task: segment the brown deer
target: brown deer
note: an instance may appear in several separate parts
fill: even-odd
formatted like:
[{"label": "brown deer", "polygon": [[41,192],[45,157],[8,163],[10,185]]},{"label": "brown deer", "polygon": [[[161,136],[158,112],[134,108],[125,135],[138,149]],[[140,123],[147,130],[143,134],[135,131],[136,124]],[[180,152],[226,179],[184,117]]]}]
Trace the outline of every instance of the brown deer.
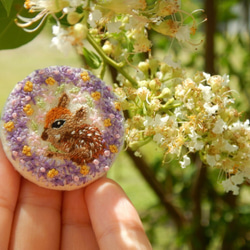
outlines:
[{"label": "brown deer", "polygon": [[82,122],[87,119],[87,111],[86,107],[82,107],[73,114],[71,112],[67,107],[70,100],[68,96],[65,92],[60,98],[57,107],[50,109],[46,115],[45,122],[44,130],[41,136],[42,139],[51,143],[57,150],[57,152],[48,151],[48,157],[56,156],[61,158],[68,159],[80,165],[88,163],[99,157],[99,155],[103,154],[105,145],[103,142],[103,139],[101,133],[98,128]]}]

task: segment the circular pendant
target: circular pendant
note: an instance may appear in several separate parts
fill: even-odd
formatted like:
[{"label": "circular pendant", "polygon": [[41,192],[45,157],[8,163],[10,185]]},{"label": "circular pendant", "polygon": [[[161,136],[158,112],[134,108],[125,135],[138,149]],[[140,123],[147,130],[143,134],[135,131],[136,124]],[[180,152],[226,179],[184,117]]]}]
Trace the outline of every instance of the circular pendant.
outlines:
[{"label": "circular pendant", "polygon": [[65,66],[52,66],[44,69],[36,70],[16,85],[6,102],[1,119],[1,139],[6,155],[20,174],[29,180],[41,186],[53,189],[64,190],[71,190],[85,186],[105,174],[112,164],[123,144],[124,121],[119,102],[111,90],[104,82],[85,69]]}]

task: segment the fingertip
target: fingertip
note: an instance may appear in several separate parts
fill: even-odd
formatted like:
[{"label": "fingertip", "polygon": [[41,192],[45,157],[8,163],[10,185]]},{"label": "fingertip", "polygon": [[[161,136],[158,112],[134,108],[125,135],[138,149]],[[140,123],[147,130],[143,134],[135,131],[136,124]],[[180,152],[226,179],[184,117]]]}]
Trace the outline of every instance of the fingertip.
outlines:
[{"label": "fingertip", "polygon": [[109,178],[103,177],[85,188],[85,197],[89,212],[94,232],[95,232],[97,240],[101,249],[152,249],[143,228],[141,221],[137,212],[133,205],[121,187],[115,182]]}]

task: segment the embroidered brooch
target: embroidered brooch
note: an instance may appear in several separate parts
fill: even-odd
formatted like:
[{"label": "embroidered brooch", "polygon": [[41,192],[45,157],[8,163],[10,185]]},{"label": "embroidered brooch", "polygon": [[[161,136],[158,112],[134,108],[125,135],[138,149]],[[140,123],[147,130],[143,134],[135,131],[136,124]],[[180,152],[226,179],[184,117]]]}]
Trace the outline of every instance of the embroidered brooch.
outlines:
[{"label": "embroidered brooch", "polygon": [[24,177],[37,184],[44,187],[61,190],[71,190],[85,186],[105,174],[112,164],[123,144],[124,120],[118,100],[109,87],[101,80],[85,69],[62,66],[54,66],[35,71],[18,84],[11,93],[6,103],[1,120],[1,138],[5,153],[14,166]]}]

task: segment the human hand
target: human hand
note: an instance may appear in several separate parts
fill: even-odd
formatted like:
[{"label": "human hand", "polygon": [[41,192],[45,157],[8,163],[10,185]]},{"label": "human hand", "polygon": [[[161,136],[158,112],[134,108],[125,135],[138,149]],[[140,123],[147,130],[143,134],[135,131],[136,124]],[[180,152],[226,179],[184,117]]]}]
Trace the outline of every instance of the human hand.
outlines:
[{"label": "human hand", "polygon": [[21,177],[14,169],[10,162],[6,158],[1,145],[0,146],[0,249],[29,250],[55,250],[59,249],[66,250],[86,250],[105,249],[109,250],[124,249],[152,249],[145,233],[139,217],[135,209],[121,188],[113,181],[105,177],[101,178],[88,186],[74,191],[59,191],[42,188]]}]

